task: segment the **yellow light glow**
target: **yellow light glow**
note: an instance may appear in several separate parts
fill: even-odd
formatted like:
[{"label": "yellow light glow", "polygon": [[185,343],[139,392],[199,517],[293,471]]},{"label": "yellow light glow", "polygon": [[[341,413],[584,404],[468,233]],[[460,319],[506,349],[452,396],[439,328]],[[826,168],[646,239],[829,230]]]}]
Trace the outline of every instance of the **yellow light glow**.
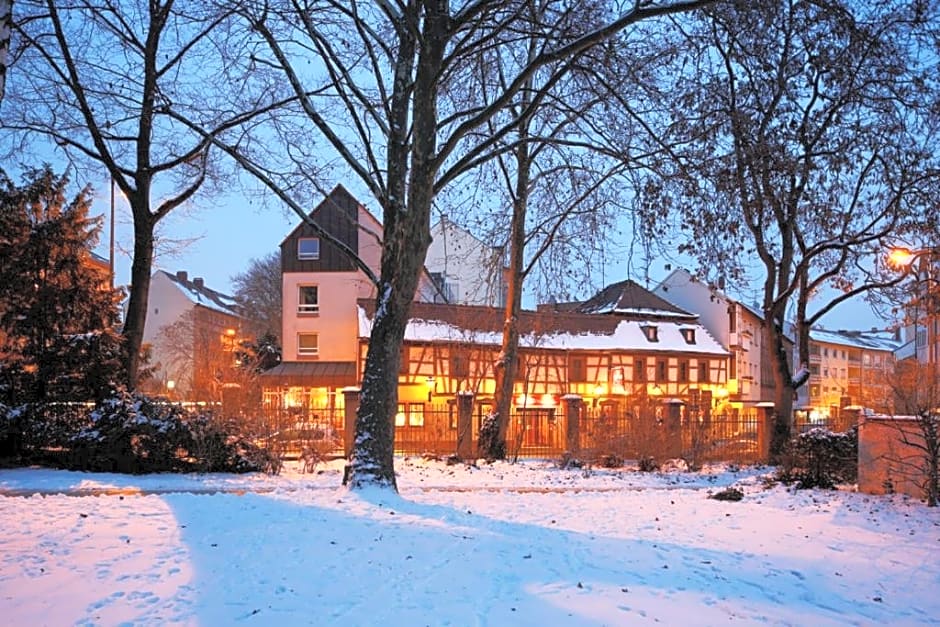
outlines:
[{"label": "yellow light glow", "polygon": [[604,395],[606,391],[605,386],[601,384],[597,384],[594,388],[594,395],[599,397]]},{"label": "yellow light glow", "polygon": [[718,399],[723,399],[729,397],[729,391],[723,387],[717,387],[713,392],[713,396]]},{"label": "yellow light glow", "polygon": [[910,266],[916,255],[910,250],[906,248],[893,248],[888,255],[888,260],[890,265],[896,268],[904,268]]},{"label": "yellow light glow", "polygon": [[553,407],[555,404],[555,400],[553,394],[542,394],[541,401],[542,406],[547,407]]}]

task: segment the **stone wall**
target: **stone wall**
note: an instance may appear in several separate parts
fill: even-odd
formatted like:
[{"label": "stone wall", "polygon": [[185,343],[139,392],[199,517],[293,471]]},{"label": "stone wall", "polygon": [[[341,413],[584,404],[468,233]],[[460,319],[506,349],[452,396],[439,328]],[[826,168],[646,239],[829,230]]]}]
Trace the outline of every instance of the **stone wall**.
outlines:
[{"label": "stone wall", "polygon": [[897,417],[884,416],[872,417],[862,418],[859,425],[858,467],[858,490],[863,493],[874,494],[903,493],[919,499],[924,498],[927,477],[925,453],[914,445],[924,443],[924,437],[916,417],[903,416]]}]

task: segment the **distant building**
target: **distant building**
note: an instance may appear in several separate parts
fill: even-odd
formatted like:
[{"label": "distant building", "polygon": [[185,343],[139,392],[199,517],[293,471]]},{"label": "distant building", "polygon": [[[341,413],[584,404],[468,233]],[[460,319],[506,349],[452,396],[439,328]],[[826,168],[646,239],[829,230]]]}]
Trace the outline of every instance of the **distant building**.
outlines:
[{"label": "distant building", "polygon": [[[382,223],[342,186],[338,186],[308,215],[318,226],[337,241],[330,241],[305,221],[296,226],[281,243],[282,291],[282,363],[262,374],[265,404],[270,407],[306,407],[328,403],[334,406],[341,401],[340,389],[357,384],[358,299],[376,298],[376,286],[367,273],[355,261],[354,255],[376,276],[380,274]],[[441,296],[432,278],[426,272],[420,277],[416,300],[432,302]]]},{"label": "distant building", "polygon": [[441,292],[435,300],[452,304],[504,307],[507,295],[507,269],[503,248],[487,245],[444,215],[431,229],[432,240],[426,256],[425,266]]},{"label": "distant building", "polygon": [[889,414],[894,412],[894,394],[891,386],[895,370],[895,353],[902,345],[897,333],[884,331],[830,330],[812,328],[809,336],[810,378],[806,385],[800,387],[796,407],[810,419],[823,419],[836,416],[840,410],[848,406],[863,406],[876,412]]},{"label": "distant building", "polygon": [[[759,409],[772,407],[775,399],[774,364],[769,347],[765,346],[763,334],[763,317],[761,311],[732,298],[716,287],[706,284],[684,269],[676,269],[653,290],[656,295],[697,314],[701,323],[716,339],[730,350],[729,371],[727,386],[728,399],[734,411],[751,416],[757,415]],[[793,351],[792,341],[787,337],[785,344],[790,355]]]},{"label": "distant building", "polygon": [[[519,370],[514,387],[513,410],[525,413],[526,441],[534,445],[543,435],[556,434],[562,396],[577,395],[594,411],[611,416],[641,415],[638,408],[652,406],[659,415],[702,417],[723,409],[727,398],[728,352],[697,320],[697,316],[668,302],[630,281],[611,285],[584,303],[567,305],[564,313],[547,308],[520,313],[521,340]],[[339,185],[309,215],[321,229],[343,244],[338,246],[306,223],[299,224],[282,242],[283,331],[283,362],[262,374],[266,407],[308,417],[334,415],[344,403],[343,388],[360,386],[376,305],[376,289],[365,270],[351,259],[350,252],[375,274],[379,274],[381,223]],[[404,337],[399,374],[399,428],[417,433],[426,427],[424,416],[432,403],[454,407],[460,392],[473,392],[475,416],[482,416],[495,402],[495,361],[501,349],[504,282],[501,255],[444,218],[434,229],[436,246],[429,250],[426,272],[421,278]],[[451,304],[449,300],[478,304]]]},{"label": "distant building", "polygon": [[155,368],[149,391],[184,400],[221,402],[221,388],[234,365],[235,353],[241,342],[247,339],[243,333],[243,321],[233,297],[209,288],[200,277],[190,279],[186,271],[172,273],[158,269],[151,278],[143,342],[152,346],[150,365]]}]

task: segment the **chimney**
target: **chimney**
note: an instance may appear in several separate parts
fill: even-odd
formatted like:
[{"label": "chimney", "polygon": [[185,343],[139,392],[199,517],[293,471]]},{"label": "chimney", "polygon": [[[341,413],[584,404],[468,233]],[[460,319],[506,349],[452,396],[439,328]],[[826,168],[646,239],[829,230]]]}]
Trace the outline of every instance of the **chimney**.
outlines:
[{"label": "chimney", "polygon": [[192,280],[194,284],[197,289],[203,289],[204,287],[204,279],[201,277],[196,277]]},{"label": "chimney", "polygon": [[177,271],[176,274],[177,279],[184,282],[188,281],[188,276],[187,271]]}]

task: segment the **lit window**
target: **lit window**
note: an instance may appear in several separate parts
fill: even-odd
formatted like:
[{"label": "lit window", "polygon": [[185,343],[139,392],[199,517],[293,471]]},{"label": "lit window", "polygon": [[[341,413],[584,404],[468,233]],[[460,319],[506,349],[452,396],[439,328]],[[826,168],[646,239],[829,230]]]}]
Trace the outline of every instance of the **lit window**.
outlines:
[{"label": "lit window", "polygon": [[658,327],[651,325],[641,325],[640,327],[646,338],[650,342],[658,342]]},{"label": "lit window", "polygon": [[682,336],[687,344],[695,344],[696,342],[695,333],[695,329],[687,328],[683,328],[685,329],[681,329]]},{"label": "lit window", "polygon": [[314,333],[300,333],[298,336],[298,355],[305,356],[314,356],[318,355],[318,334]]},{"label": "lit window", "polygon": [[424,427],[424,405],[412,403],[408,407],[408,425],[414,427]]},{"label": "lit window", "polygon": [[303,285],[299,287],[298,314],[315,314],[319,312],[318,295],[318,286]]},{"label": "lit window", "polygon": [[395,417],[395,423],[396,427],[405,427],[407,422],[407,426],[412,427],[424,427],[425,409],[423,403],[411,403],[405,404],[403,403],[398,405],[398,410]]},{"label": "lit window", "polygon": [[314,260],[319,259],[320,254],[319,239],[317,238],[298,238],[298,260]]}]

